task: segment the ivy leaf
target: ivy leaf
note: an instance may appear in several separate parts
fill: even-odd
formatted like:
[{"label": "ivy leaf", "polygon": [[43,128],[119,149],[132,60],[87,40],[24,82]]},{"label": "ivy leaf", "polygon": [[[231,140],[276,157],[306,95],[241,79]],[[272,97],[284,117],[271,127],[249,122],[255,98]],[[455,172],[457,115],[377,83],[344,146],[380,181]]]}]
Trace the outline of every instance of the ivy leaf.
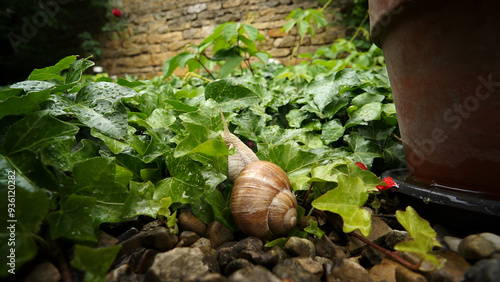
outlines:
[{"label": "ivy leaf", "polygon": [[290,179],[294,190],[307,190],[308,186],[307,182],[310,178],[308,176],[313,166],[319,160],[316,154],[305,151],[300,148],[296,142],[289,142],[277,146],[271,145],[269,148],[269,161],[274,163],[281,167],[287,174]]},{"label": "ivy leaf", "polygon": [[339,214],[343,220],[343,230],[345,233],[349,233],[359,229],[365,237],[369,235],[371,228],[371,216],[369,212],[361,208],[366,202],[368,198],[368,193],[363,182],[360,178],[354,178],[340,174],[337,179],[338,181],[338,187],[326,193],[312,202],[313,207],[320,210],[324,210]]},{"label": "ivy leaf", "polygon": [[29,76],[28,80],[41,80],[56,79],[62,81],[65,79],[59,75],[63,70],[68,69],[73,62],[77,59],[77,56],[71,55],[73,56],[68,56],[62,59],[57,63],[53,66],[46,67],[41,69],[37,69],[33,70]]},{"label": "ivy leaf", "polygon": [[74,240],[79,241],[98,242],[94,233],[94,227],[91,212],[97,200],[93,197],[81,196],[73,194],[68,197],[62,205],[60,210],[52,213],[48,217],[48,221],[50,228],[50,234],[53,239],[63,237]]},{"label": "ivy leaf", "polygon": [[342,124],[339,119],[333,119],[323,124],[321,136],[321,138],[326,145],[336,141],[341,138],[344,134],[345,130],[345,128]]},{"label": "ivy leaf", "polygon": [[73,138],[79,129],[78,127],[62,121],[50,116],[48,110],[45,110],[32,113],[14,124],[10,127],[5,136],[4,151],[8,154],[12,154],[24,150],[29,150],[37,152],[52,142],[57,142]]},{"label": "ivy leaf", "polygon": [[349,145],[349,149],[352,153],[353,159],[356,161],[362,162],[366,165],[371,166],[374,158],[382,157],[383,156],[380,152],[379,148],[372,140],[367,140],[360,135],[356,131],[348,135],[344,135],[343,140]]},{"label": "ivy leaf", "polygon": [[321,239],[325,232],[318,227],[318,222],[313,220],[311,220],[310,223],[310,225],[304,228],[304,231],[317,237],[320,239]]},{"label": "ivy leaf", "polygon": [[406,211],[396,211],[396,217],[399,222],[406,230],[410,235],[410,240],[402,242],[393,247],[397,250],[414,253],[421,257],[421,258],[429,261],[437,267],[441,265],[438,259],[430,253],[435,246],[440,248],[441,244],[436,240],[436,233],[430,226],[429,222],[421,218],[415,210],[411,206],[407,206]]},{"label": "ivy leaf", "polygon": [[[34,235],[38,230],[49,209],[49,205],[48,194],[45,190],[34,187],[22,172],[16,169],[10,162],[8,158],[0,155],[0,196],[6,200],[0,201],[0,208],[3,212],[0,215],[1,226],[0,235],[0,239],[2,243],[0,246],[0,276],[7,276],[10,262],[9,256],[11,248],[15,248],[15,260],[16,270],[20,268],[23,264],[35,257],[38,250]],[[15,240],[12,240],[11,232],[15,233]],[[14,185],[15,189],[8,189]]]},{"label": "ivy leaf", "polygon": [[130,182],[130,192],[128,197],[126,201],[123,206],[123,212],[122,216],[125,218],[133,218],[139,215],[147,215],[154,218],[159,213],[159,209],[163,207],[162,202],[153,199],[155,188],[155,186],[149,181],[145,183],[134,182]]},{"label": "ivy leaf", "polygon": [[225,112],[233,112],[252,105],[259,102],[262,95],[252,88],[247,85],[241,84],[234,78],[226,78],[209,83],[206,87],[205,92],[205,98],[215,100]]},{"label": "ivy leaf", "polygon": [[108,270],[110,268],[122,246],[118,245],[107,247],[102,248],[94,249],[90,247],[81,245],[75,245],[74,256],[71,262],[71,266],[85,271],[85,281],[99,282],[102,281],[102,282],[106,281],[105,277]]},{"label": "ivy leaf", "polygon": [[200,153],[217,158],[222,156],[229,155],[228,149],[225,143],[220,135],[210,130],[203,126],[196,124],[188,123],[184,122],[183,124],[186,129],[189,133],[189,135],[179,143],[174,152],[174,157],[181,157],[188,154]]},{"label": "ivy leaf", "polygon": [[88,56],[88,58],[85,58],[77,60],[71,63],[71,64],[66,75],[66,77],[65,84],[69,84],[74,83],[80,81],[83,72],[88,68],[94,65],[94,62],[90,61]]}]

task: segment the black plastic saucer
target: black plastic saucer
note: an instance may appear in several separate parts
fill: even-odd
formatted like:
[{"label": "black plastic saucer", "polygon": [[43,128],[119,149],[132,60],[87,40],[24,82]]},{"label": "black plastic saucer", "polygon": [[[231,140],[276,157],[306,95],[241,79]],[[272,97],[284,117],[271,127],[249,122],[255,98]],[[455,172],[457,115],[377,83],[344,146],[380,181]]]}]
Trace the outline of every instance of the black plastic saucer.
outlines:
[{"label": "black plastic saucer", "polygon": [[500,202],[486,198],[485,195],[459,191],[435,185],[428,185],[409,178],[409,174],[407,169],[397,169],[384,172],[383,177],[392,177],[399,187],[395,191],[403,205],[412,205],[422,217],[428,220],[433,224],[440,224],[458,231],[471,232],[491,232],[500,234]]}]

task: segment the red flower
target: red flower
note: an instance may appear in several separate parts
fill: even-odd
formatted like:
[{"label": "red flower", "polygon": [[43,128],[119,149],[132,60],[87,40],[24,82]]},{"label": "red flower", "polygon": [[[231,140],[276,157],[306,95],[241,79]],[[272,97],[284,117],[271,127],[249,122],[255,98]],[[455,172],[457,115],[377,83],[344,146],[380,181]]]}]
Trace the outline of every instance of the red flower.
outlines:
[{"label": "red flower", "polygon": [[360,162],[356,162],[356,166],[357,165],[364,170],[367,170],[367,168],[364,164]]},{"label": "red flower", "polygon": [[121,18],[121,11],[119,9],[115,8],[112,10],[112,13],[114,16],[119,18],[120,16]]},{"label": "red flower", "polygon": [[251,149],[254,145],[255,144],[251,141],[248,141],[248,145]]},{"label": "red flower", "polygon": [[395,187],[397,188],[399,187],[397,183],[395,183],[393,179],[390,177],[386,177],[382,180],[384,181],[386,185],[379,185],[375,186],[377,187],[379,191],[387,190],[391,188],[391,187]]}]

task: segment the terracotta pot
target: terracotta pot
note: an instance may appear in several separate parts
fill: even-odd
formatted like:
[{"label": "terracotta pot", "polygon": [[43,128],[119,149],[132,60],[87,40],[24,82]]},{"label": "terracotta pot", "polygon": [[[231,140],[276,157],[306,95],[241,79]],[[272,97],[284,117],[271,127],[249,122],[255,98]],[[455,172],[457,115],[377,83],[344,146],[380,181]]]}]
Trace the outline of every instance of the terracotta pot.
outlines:
[{"label": "terracotta pot", "polygon": [[383,50],[395,102],[404,149],[410,178],[434,187],[473,194],[476,197],[500,201],[500,21],[498,17],[500,1],[494,0],[472,1],[438,1],[370,0],[371,35],[374,42]]}]

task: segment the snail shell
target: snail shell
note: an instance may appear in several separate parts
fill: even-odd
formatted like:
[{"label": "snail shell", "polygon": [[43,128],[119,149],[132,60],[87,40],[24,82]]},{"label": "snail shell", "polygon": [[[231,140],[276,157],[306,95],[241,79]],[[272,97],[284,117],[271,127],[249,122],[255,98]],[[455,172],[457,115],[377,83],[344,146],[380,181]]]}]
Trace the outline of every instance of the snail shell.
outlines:
[{"label": "snail shell", "polygon": [[287,175],[280,167],[270,162],[264,161],[257,161],[249,164],[241,171],[234,184],[231,196],[231,210],[236,223],[245,234],[267,240],[280,235],[284,235],[297,224],[297,201],[292,191],[292,187]]}]

